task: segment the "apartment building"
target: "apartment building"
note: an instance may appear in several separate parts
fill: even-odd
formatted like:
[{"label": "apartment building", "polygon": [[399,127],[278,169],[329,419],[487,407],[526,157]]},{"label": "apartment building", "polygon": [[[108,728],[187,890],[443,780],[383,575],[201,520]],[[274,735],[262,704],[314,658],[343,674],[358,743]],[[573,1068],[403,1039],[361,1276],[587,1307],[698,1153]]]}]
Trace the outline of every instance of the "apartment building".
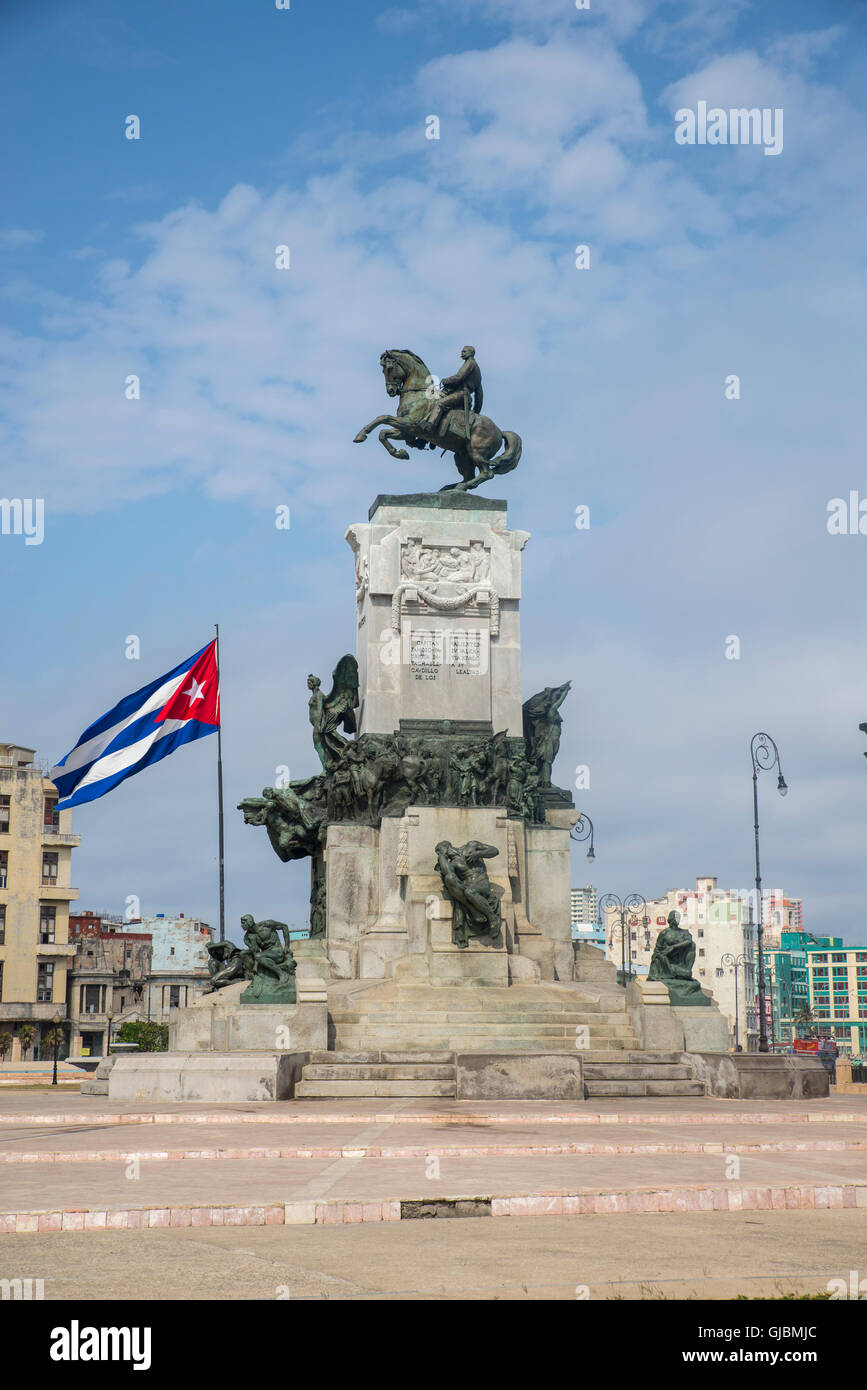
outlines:
[{"label": "apartment building", "polygon": [[72,811],[57,812],[58,791],[36,762],[35,750],[8,743],[0,743],[0,1031],[11,1035],[11,1061],[40,1056],[45,1035],[67,1020],[67,972],[75,950],[68,934],[70,904],[79,894],[71,885],[71,853],[81,840],[72,830]]}]

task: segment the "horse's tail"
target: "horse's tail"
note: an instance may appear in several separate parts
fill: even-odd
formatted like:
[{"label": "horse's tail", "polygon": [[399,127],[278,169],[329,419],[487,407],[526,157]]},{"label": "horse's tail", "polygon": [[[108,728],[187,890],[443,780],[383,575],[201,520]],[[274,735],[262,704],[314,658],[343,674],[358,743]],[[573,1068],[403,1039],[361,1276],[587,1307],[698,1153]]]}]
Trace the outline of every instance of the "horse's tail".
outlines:
[{"label": "horse's tail", "polygon": [[522,441],[519,435],[511,431],[503,431],[504,449],[503,453],[489,462],[488,467],[497,474],[502,474],[513,470],[519,463],[522,453]]}]

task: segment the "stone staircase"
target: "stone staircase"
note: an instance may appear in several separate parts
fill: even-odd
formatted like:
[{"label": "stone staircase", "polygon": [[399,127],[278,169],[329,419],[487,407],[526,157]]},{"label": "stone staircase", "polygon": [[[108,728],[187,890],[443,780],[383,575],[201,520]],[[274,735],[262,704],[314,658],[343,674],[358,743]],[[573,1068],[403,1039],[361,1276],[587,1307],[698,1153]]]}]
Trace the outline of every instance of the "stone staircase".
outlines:
[{"label": "stone staircase", "polygon": [[341,981],[342,988],[329,985],[330,1045],[340,1052],[385,1051],[418,1052],[571,1051],[577,1047],[615,1053],[637,1048],[637,1042],[622,996],[568,984],[519,985],[508,988],[437,988],[396,984],[390,981],[365,984]]},{"label": "stone staircase", "polygon": [[680,1053],[626,1051],[614,1061],[609,1053],[587,1052],[584,1057],[585,1098],[702,1096],[706,1094],[705,1083],[695,1079],[691,1065],[684,1063]]},{"label": "stone staircase", "polygon": [[[298,1099],[361,1098],[456,1099],[456,1068],[454,1052],[410,1050],[409,1051],[374,1050],[313,1052],[294,1093]],[[690,1066],[683,1063],[679,1054],[607,1050],[584,1053],[585,1098],[704,1096],[705,1083],[695,1080]]]},{"label": "stone staircase", "polygon": [[302,1079],[295,1087],[295,1098],[445,1098],[454,1099],[456,1095],[456,1067],[453,1053],[440,1051],[384,1051],[378,1050],[312,1052],[310,1062],[302,1069]]},{"label": "stone staircase", "polygon": [[701,1096],[706,1090],[679,1053],[641,1052],[626,1007],[625,991],[616,984],[616,970],[597,949],[582,944],[576,952],[576,981],[516,983],[507,988],[434,986],[395,979],[331,981],[328,986],[329,1050],[312,1053],[294,1093],[299,1098],[456,1098],[456,1053],[491,1053],[580,1052],[584,1061],[585,1098]]}]

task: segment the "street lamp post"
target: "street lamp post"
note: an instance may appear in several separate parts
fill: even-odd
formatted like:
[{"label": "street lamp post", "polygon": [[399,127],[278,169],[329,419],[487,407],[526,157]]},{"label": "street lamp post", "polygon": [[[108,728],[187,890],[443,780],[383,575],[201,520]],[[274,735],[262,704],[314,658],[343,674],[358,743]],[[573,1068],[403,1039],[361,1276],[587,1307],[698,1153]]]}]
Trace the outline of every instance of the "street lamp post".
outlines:
[{"label": "street lamp post", "polygon": [[111,1026],[114,1015],[113,1010],[109,1007],[106,1011],[107,1024],[106,1037],[106,1049],[105,1054],[107,1058],[110,1052],[111,1038]]},{"label": "street lamp post", "polygon": [[52,1085],[57,1086],[57,1062],[58,1036],[61,1019],[60,1011],[56,1011],[53,1017],[53,1064]]},{"label": "street lamp post", "polygon": [[571,838],[577,842],[586,841],[589,836],[590,844],[586,858],[591,863],[595,860],[594,837],[594,829],[592,820],[586,814],[582,814],[570,831]]},{"label": "street lamp post", "polygon": [[720,958],[720,966],[729,966],[733,968],[735,979],[735,1046],[737,1051],[739,1044],[739,1023],[738,1000],[738,969],[743,966],[744,980],[744,992],[745,1016],[746,1018],[746,965],[751,962],[751,958],[743,953],[736,957],[730,952],[726,952]]},{"label": "street lamp post", "polygon": [[620,921],[621,937],[621,982],[625,988],[628,973],[631,974],[631,953],[629,963],[630,968],[627,972],[626,935],[627,931],[626,918],[628,914],[641,913],[643,925],[646,920],[647,904],[642,895],[635,893],[627,895],[623,900],[613,893],[606,893],[599,899],[599,908],[604,923],[605,911],[609,908],[618,913]]},{"label": "street lamp post", "polygon": [[763,941],[763,910],[762,906],[758,806],[758,771],[777,769],[779,773],[777,787],[779,794],[784,797],[789,791],[782,772],[779,751],[773,739],[765,733],[758,733],[752,737],[750,748],[753,773],[754,828],[755,844],[755,869],[757,928],[756,934],[757,948],[757,971],[759,1024],[759,1051],[765,1053],[769,1052],[765,1006],[765,987]]}]

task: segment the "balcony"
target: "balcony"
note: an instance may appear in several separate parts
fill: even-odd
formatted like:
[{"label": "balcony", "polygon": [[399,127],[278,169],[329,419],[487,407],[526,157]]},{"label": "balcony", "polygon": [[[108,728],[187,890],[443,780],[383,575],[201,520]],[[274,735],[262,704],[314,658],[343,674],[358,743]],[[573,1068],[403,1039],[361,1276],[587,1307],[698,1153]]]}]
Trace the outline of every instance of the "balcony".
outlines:
[{"label": "balcony", "polygon": [[66,1000],[54,1002],[14,1002],[0,1003],[0,1021],[53,1021],[55,1013],[59,1013],[64,1022],[67,1018]]},{"label": "balcony", "polygon": [[79,889],[65,885],[60,885],[55,882],[43,882],[40,886],[39,895],[41,900],[49,902],[58,901],[71,901],[79,897]]},{"label": "balcony", "polygon": [[81,843],[81,836],[77,834],[64,832],[53,826],[45,825],[42,832],[42,841],[43,845],[78,847]]}]

